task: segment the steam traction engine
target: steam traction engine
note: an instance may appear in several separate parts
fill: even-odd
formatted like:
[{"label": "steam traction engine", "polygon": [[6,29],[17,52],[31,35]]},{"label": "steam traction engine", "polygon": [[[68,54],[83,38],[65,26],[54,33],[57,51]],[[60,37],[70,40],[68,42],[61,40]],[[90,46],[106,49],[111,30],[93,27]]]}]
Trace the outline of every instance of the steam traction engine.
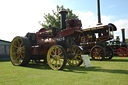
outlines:
[{"label": "steam traction engine", "polygon": [[108,46],[111,46],[113,49],[115,53],[116,54],[121,57],[125,57],[128,56],[128,45],[125,40],[125,29],[121,29],[122,33],[122,43],[120,40],[119,36],[117,36],[116,40],[114,40],[109,42]]},{"label": "steam traction engine", "polygon": [[13,39],[11,43],[10,50],[10,58],[13,65],[18,66],[23,66],[28,64],[30,60],[33,60],[37,62],[42,62],[43,59],[45,63],[46,61],[50,67],[51,68],[55,70],[59,70],[64,68],[66,64],[67,61],[70,66],[77,66],[81,65],[83,61],[82,60],[81,56],[82,52],[81,48],[78,46],[77,46],[75,41],[79,35],[83,32],[81,28],[81,21],[76,19],[74,25],[74,21],[73,19],[67,20],[68,28],[66,28],[66,21],[65,23],[67,11],[66,10],[62,10],[60,11],[61,17],[61,28],[60,32],[57,28],[51,27],[49,29],[43,28],[38,31],[39,32],[33,33],[26,33],[28,34],[24,37],[22,37],[18,36]]},{"label": "steam traction engine", "polygon": [[79,40],[81,39],[81,42],[79,42],[82,47],[84,50],[84,54],[90,54],[90,56],[91,56],[93,60],[108,60],[112,58],[114,53],[112,48],[109,46],[107,46],[107,42],[105,42],[114,38],[113,32],[117,30],[116,26],[113,24],[109,23],[108,25],[104,25],[96,27],[91,28],[83,29],[83,32]]}]

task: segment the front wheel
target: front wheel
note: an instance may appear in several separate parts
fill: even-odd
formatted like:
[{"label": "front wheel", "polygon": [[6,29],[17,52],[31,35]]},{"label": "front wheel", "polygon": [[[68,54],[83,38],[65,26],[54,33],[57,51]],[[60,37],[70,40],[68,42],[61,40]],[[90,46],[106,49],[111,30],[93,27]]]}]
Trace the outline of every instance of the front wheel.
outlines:
[{"label": "front wheel", "polygon": [[54,45],[56,46],[52,46],[48,51],[47,56],[47,62],[50,67],[54,70],[61,70],[65,67],[67,60],[67,58],[66,53],[63,47],[58,45]]},{"label": "front wheel", "polygon": [[80,66],[83,62],[81,55],[82,55],[82,51],[77,45],[73,45],[75,46],[72,46],[71,51],[71,55],[75,55],[74,56],[73,58],[68,58],[67,61],[70,66]]},{"label": "front wheel", "polygon": [[114,51],[113,50],[110,46],[106,46],[106,53],[105,60],[109,60],[112,59],[114,55]]},{"label": "front wheel", "polygon": [[31,54],[30,50],[31,44],[29,40],[25,37],[16,37],[12,40],[10,48],[10,58],[13,65],[18,66],[23,66],[28,64],[30,60]]},{"label": "front wheel", "polygon": [[93,60],[99,60],[102,61],[100,60],[105,60],[105,51],[103,47],[97,45],[95,46],[91,49],[91,50],[90,54]]}]

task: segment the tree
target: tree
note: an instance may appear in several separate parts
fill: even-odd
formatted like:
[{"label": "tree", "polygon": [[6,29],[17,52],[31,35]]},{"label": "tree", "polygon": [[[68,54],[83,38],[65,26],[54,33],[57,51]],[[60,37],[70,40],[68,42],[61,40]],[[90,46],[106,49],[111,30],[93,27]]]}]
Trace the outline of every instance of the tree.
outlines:
[{"label": "tree", "polygon": [[[54,14],[47,13],[49,14],[45,14],[44,12],[44,16],[45,22],[44,20],[42,24],[41,22],[42,27],[47,28],[48,28],[50,24],[52,27],[59,28],[60,30],[60,16],[59,12],[61,9],[65,9],[63,5],[59,7],[57,4],[57,10],[56,11],[52,10],[52,13]],[[78,15],[77,17],[74,13],[73,15],[72,9],[71,11],[68,7],[66,10],[68,11],[67,18],[67,19],[74,18],[78,18]]]}]

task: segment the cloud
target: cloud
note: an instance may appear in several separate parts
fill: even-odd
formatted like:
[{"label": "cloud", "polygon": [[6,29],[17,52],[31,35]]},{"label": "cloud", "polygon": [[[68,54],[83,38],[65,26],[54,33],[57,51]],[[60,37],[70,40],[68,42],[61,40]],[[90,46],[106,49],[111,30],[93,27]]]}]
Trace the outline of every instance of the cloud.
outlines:
[{"label": "cloud", "polygon": [[45,2],[42,0],[1,0],[0,3],[0,13],[1,11],[0,18],[0,28],[2,32],[0,34],[0,39],[11,41],[15,36],[25,36],[27,32],[36,32],[38,28],[39,30],[41,27],[38,22],[38,21],[42,21],[43,17],[43,14],[46,13],[51,12],[51,10],[56,8],[56,6],[51,2],[54,0],[46,0]]},{"label": "cloud", "polygon": [[120,29],[125,28],[127,32],[128,30],[128,19],[121,19],[123,20],[118,20],[113,23],[119,28],[117,31],[120,31]]},{"label": "cloud", "polygon": [[112,4],[114,5],[111,5],[107,8],[112,8],[116,6],[116,4]]},{"label": "cloud", "polygon": [[88,28],[86,27],[92,26],[96,24],[96,19],[94,13],[90,12],[91,11],[86,12],[82,12],[78,11],[73,13],[76,14],[82,22],[83,29],[84,28]]},{"label": "cloud", "polygon": [[[79,18],[82,22],[83,28],[92,27],[92,26],[96,26],[97,22],[98,24],[97,15],[92,12],[88,11],[89,12],[79,12],[81,11],[77,12],[76,11],[74,12],[78,17],[79,15]],[[107,16],[103,15],[102,14],[101,19],[102,24],[106,25],[107,24],[111,22],[111,20],[115,17],[113,16]]]},{"label": "cloud", "polygon": [[114,17],[115,16],[110,16],[102,15],[101,18],[101,22],[104,24],[113,23],[112,20]]},{"label": "cloud", "polygon": [[128,29],[128,19],[120,19],[122,20],[118,20],[113,23],[116,25],[117,29],[116,33],[115,31],[115,36],[120,36],[121,40],[122,38],[122,34],[121,29],[124,28],[125,30],[125,38],[128,38],[128,33],[127,35]]}]

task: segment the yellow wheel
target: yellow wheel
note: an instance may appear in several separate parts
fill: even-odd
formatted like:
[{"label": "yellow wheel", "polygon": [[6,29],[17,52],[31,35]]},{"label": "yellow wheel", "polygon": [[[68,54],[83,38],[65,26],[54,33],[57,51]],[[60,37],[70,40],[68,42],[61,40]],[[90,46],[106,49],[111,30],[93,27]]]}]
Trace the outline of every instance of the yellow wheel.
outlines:
[{"label": "yellow wheel", "polygon": [[82,55],[82,51],[77,45],[73,45],[75,46],[72,46],[71,51],[71,55],[75,55],[74,56],[73,58],[68,58],[67,61],[70,66],[80,66],[83,62],[81,55]]},{"label": "yellow wheel", "polygon": [[30,52],[30,48],[31,44],[29,40],[27,38],[23,37],[16,37],[12,40],[10,48],[10,57],[12,64],[16,66],[20,66],[21,64],[21,66],[26,65],[29,63],[31,55]]},{"label": "yellow wheel", "polygon": [[61,70],[65,67],[67,60],[66,52],[65,51],[62,46],[56,45],[54,46],[52,46],[48,51],[47,58],[47,62],[50,67],[54,70]]}]

